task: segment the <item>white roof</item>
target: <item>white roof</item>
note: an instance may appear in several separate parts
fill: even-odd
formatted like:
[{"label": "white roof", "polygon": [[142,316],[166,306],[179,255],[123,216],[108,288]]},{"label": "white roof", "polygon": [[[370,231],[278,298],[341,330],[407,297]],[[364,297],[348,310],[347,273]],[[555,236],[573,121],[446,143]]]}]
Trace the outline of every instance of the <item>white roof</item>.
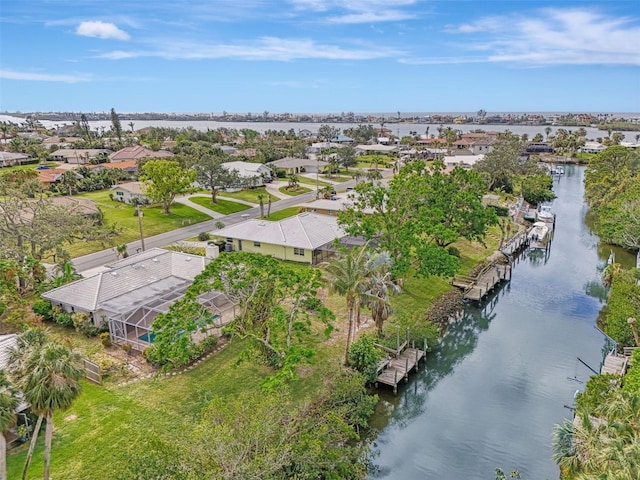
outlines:
[{"label": "white roof", "polygon": [[355,147],[357,150],[368,151],[384,152],[386,153],[395,151],[399,148],[395,145],[370,145],[362,144]]},{"label": "white roof", "polygon": [[473,165],[480,160],[484,159],[485,155],[483,153],[478,155],[470,155],[448,156],[444,156],[443,160],[445,164],[455,165],[456,164],[462,164]]},{"label": "white roof", "polygon": [[[7,369],[10,355],[11,351],[15,348],[17,348],[17,344],[18,334],[7,334],[5,335],[0,335],[0,369],[5,370]],[[30,405],[22,399],[22,395],[20,394],[20,401],[18,406],[16,409],[16,413],[20,412],[26,409]]]},{"label": "white roof", "polygon": [[146,297],[156,295],[157,291],[175,287],[186,282],[191,283],[195,276],[202,272],[208,261],[204,257],[158,248],[154,248],[112,263],[107,271],[100,272],[93,276],[84,278],[44,293],[42,297],[51,301],[73,306],[82,310],[92,312],[99,309],[113,299],[128,296],[128,301],[144,301]]},{"label": "white roof", "polygon": [[343,238],[347,234],[339,226],[335,217],[310,213],[304,213],[276,222],[253,219],[212,232],[216,237],[238,239],[248,241],[255,241],[268,244],[307,249],[316,249],[338,238]]},{"label": "white roof", "polygon": [[231,171],[236,169],[241,177],[252,177],[261,175],[262,172],[271,172],[270,168],[260,163],[245,162],[241,161],[235,161],[231,162],[226,162],[221,165]]}]

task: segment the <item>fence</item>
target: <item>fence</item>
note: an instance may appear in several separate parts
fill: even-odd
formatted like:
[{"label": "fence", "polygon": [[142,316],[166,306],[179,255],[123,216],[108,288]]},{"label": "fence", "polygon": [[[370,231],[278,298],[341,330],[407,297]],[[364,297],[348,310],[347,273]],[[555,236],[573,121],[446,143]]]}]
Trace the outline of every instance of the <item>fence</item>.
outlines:
[{"label": "fence", "polygon": [[85,378],[93,382],[98,384],[102,384],[102,377],[101,373],[100,368],[97,364],[87,359],[83,359],[85,371]]}]

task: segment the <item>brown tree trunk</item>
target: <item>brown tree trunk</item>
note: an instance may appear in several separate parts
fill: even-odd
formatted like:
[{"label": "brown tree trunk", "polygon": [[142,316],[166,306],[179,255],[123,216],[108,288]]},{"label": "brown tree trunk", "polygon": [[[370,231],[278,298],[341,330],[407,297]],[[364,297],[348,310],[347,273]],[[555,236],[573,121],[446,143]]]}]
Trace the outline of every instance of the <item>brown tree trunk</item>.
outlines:
[{"label": "brown tree trunk", "polygon": [[47,414],[47,420],[45,432],[44,462],[44,467],[43,480],[49,480],[50,476],[51,447],[52,442],[53,426],[53,416],[51,412]]},{"label": "brown tree trunk", "polygon": [[25,461],[21,478],[21,480],[25,480],[26,476],[33,454],[43,419],[43,415],[39,415],[33,433],[32,431],[32,436],[28,452]]}]

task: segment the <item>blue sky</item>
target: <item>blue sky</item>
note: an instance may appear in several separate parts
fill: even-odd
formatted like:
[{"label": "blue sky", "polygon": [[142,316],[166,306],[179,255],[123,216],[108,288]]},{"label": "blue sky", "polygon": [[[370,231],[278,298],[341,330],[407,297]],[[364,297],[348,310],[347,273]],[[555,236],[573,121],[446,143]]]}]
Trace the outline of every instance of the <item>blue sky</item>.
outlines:
[{"label": "blue sky", "polygon": [[496,1],[464,0],[127,0],[0,0],[0,111],[86,111],[151,112],[373,112],[514,111],[541,111],[640,112],[640,8],[635,0],[622,1],[522,0]]}]

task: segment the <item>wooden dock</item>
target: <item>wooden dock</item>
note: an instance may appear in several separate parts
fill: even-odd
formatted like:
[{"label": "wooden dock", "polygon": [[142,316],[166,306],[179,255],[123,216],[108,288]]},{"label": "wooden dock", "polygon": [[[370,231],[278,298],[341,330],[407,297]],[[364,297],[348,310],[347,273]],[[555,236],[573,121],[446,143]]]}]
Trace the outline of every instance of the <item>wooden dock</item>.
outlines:
[{"label": "wooden dock", "polygon": [[527,236],[527,231],[520,231],[512,237],[508,239],[504,242],[500,248],[500,251],[511,260],[524,248],[528,246],[529,240]]},{"label": "wooden dock", "polygon": [[498,285],[503,281],[511,279],[511,265],[507,264],[491,264],[483,269],[477,276],[461,275],[455,276],[451,283],[454,286],[462,289],[464,293],[464,298],[471,300],[480,301]]},{"label": "wooden dock", "polygon": [[613,352],[611,352],[606,356],[600,372],[602,374],[610,373],[611,374],[623,375],[625,374],[629,358],[628,356],[623,355],[619,355]]},{"label": "wooden dock", "polygon": [[397,387],[401,380],[407,381],[410,371],[419,369],[419,362],[425,357],[426,349],[426,345],[424,350],[408,347],[408,342],[406,342],[396,351],[378,345],[395,356],[389,356],[383,360],[378,365],[378,375],[376,381],[376,387],[380,384],[385,384],[393,387],[394,393],[397,393]]}]

